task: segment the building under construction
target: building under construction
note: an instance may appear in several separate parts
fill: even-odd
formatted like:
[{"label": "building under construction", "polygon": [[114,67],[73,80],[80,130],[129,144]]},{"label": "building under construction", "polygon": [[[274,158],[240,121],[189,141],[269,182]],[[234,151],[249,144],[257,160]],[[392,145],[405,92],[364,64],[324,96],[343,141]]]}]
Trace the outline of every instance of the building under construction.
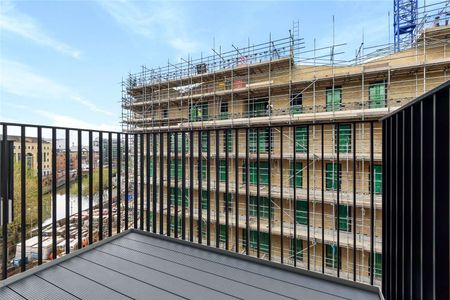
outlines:
[{"label": "building under construction", "polygon": [[[159,223],[162,230],[170,233],[183,231],[197,241],[240,252],[247,251],[256,256],[365,282],[369,282],[371,275],[378,284],[381,274],[382,231],[381,196],[382,188],[381,117],[448,80],[450,60],[447,2],[427,8],[427,14],[419,15],[411,43],[368,47],[363,42],[351,59],[342,50],[345,45],[336,43],[326,47],[308,47],[298,33],[298,22],[294,24],[287,37],[256,45],[251,44],[225,52],[215,48],[212,55],[152,69],[143,67],[141,72],[130,75],[123,83],[122,103],[124,131],[150,134],[145,142],[141,140],[141,149],[149,155],[147,167],[150,205],[157,199],[165,199],[164,205],[152,210],[153,224]],[[153,189],[157,184],[166,186],[164,190]],[[243,246],[248,243],[250,251]]]}]

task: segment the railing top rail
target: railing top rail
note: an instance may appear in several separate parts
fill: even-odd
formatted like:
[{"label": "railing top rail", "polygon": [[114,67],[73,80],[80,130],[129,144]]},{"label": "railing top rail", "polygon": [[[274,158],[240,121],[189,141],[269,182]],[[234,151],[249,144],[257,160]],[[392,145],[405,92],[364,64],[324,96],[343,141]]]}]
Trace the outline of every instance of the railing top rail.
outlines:
[{"label": "railing top rail", "polygon": [[0,125],[12,126],[17,127],[22,127],[20,126],[35,128],[53,129],[62,130],[79,131],[92,132],[122,134],[132,134],[130,133],[118,131],[113,131],[97,129],[82,128],[68,127],[59,126],[43,125],[34,124],[26,123],[6,122],[4,122],[0,121]]}]

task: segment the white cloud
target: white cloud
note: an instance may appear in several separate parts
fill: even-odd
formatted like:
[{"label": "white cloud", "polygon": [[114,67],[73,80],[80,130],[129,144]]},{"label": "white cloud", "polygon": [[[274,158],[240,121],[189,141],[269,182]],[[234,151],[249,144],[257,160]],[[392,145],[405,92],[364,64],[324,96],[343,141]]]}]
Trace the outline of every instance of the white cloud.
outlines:
[{"label": "white cloud", "polygon": [[106,11],[115,21],[123,26],[128,30],[134,33],[153,40],[163,41],[179,52],[185,54],[197,51],[202,47],[199,43],[193,39],[187,29],[185,15],[181,10],[179,6],[175,6],[171,3],[139,2],[123,1],[108,1],[100,0],[99,2]]},{"label": "white cloud", "polygon": [[29,16],[18,11],[10,1],[2,1],[0,8],[0,30],[3,30],[11,32],[42,46],[48,47],[63,54],[68,55],[76,59],[80,58],[81,53],[82,52],[52,37],[42,29],[39,23]]},{"label": "white cloud", "polygon": [[98,107],[95,103],[84,98],[76,93],[73,89],[33,72],[30,68],[20,63],[4,59],[0,59],[0,89],[2,93],[7,93],[23,97],[42,99],[48,100],[57,99],[69,99],[87,108],[92,112],[99,113],[109,116],[115,115],[110,111]]},{"label": "white cloud", "polygon": [[116,125],[112,126],[109,124],[98,124],[84,121],[79,119],[64,115],[58,114],[50,113],[46,111],[39,110],[35,112],[50,120],[50,126],[64,127],[84,129],[102,130],[107,131],[121,131],[120,125]]}]

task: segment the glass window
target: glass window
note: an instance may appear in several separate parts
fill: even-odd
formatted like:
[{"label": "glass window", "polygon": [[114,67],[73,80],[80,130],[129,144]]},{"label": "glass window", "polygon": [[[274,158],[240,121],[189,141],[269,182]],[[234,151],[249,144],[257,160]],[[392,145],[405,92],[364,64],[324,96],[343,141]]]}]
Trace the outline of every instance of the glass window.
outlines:
[{"label": "glass window", "polygon": [[[339,205],[339,218],[336,217],[336,227],[339,226],[339,230],[346,231],[350,232],[352,228],[351,223],[351,209],[349,206],[340,204],[342,205]],[[336,216],[337,214],[337,207],[336,209]]]},{"label": "glass window", "polygon": [[342,179],[341,177],[341,173],[338,167],[338,163],[327,163],[326,166],[326,189],[329,190],[337,190],[338,176],[339,174],[339,185],[341,186]]},{"label": "glass window", "polygon": [[[260,162],[260,184],[266,185],[268,182],[269,177],[268,170],[268,162]],[[250,173],[250,177],[249,180],[250,184],[257,184],[257,180],[258,176],[257,171],[257,163],[255,162],[251,162],[249,168]],[[243,180],[245,183],[246,179],[246,166],[244,162],[243,169]]]},{"label": "glass window", "polygon": [[291,113],[294,114],[298,114],[302,112],[302,98],[303,94],[299,92],[294,92],[296,93],[292,93],[291,98],[290,105]]},{"label": "glass window", "polygon": [[[295,187],[297,188],[301,188],[302,186],[302,171],[303,173],[302,166],[302,162],[296,162],[295,167]],[[290,183],[291,187],[294,187],[294,165],[291,161],[290,166]]]},{"label": "glass window", "polygon": [[232,136],[232,130],[227,130],[228,139],[228,143],[226,143],[226,139],[224,134],[223,137],[224,152],[232,152],[233,139]]},{"label": "glass window", "polygon": [[295,128],[295,151],[298,153],[302,153],[307,152],[307,128],[305,127],[299,127]]},{"label": "glass window", "polygon": [[337,86],[335,87],[330,87],[326,89],[326,110],[329,111],[339,111],[341,107],[342,101],[342,88]]},{"label": "glass window", "polygon": [[[290,241],[290,252],[289,252],[292,259],[294,259],[294,251],[296,250],[296,255],[296,259],[302,261],[303,259],[303,240],[299,239],[294,240],[294,238],[291,238]],[[294,245],[296,245],[296,249],[295,249],[294,250]]]},{"label": "glass window", "polygon": [[[352,148],[352,132],[351,125],[349,124],[340,124],[339,127],[339,152],[344,153],[346,153],[351,152]],[[337,151],[337,141],[335,146]],[[336,141],[337,139],[337,130],[336,132]]]},{"label": "glass window", "polygon": [[[268,198],[266,197],[260,197],[260,217],[263,218],[268,218],[269,216],[269,211],[270,202]],[[249,215],[252,216],[257,217],[257,205],[258,201],[257,196],[254,196],[250,195],[249,204]],[[274,217],[274,211],[273,207],[270,207],[271,209],[271,219],[275,218]]]},{"label": "glass window", "polygon": [[297,224],[307,225],[307,216],[308,212],[307,207],[308,209],[308,205],[307,201],[303,200],[297,200],[296,203],[296,220]]},{"label": "glass window", "polygon": [[383,82],[379,83],[374,83],[369,85],[369,108],[380,108],[385,106],[386,94],[386,89],[385,84],[386,83]]},{"label": "glass window", "polygon": [[[335,244],[331,245],[326,244],[326,266],[328,267],[337,268],[338,257],[337,254],[337,247]],[[340,261],[340,265],[339,268],[341,268],[342,262],[342,260],[338,260]]]}]

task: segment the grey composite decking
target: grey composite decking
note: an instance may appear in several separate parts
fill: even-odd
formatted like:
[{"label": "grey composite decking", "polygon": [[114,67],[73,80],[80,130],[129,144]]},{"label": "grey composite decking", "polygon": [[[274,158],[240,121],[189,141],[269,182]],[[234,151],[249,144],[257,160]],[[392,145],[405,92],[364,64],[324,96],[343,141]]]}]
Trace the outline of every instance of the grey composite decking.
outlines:
[{"label": "grey composite decking", "polygon": [[380,299],[378,288],[359,284],[281,265],[182,241],[133,230],[129,230],[116,236],[11,278],[1,283],[0,299],[173,299],[302,299]]}]

